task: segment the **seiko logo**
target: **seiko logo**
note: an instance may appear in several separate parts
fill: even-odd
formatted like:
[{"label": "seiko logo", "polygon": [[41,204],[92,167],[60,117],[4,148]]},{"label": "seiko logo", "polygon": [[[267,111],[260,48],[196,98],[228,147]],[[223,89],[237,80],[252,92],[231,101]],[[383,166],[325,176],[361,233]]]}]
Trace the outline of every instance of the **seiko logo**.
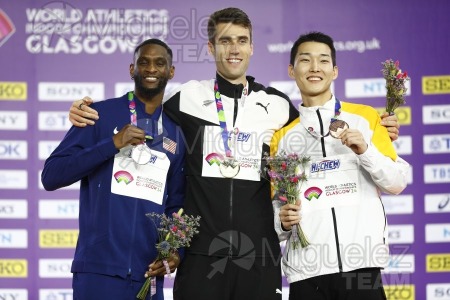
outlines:
[{"label": "seiko logo", "polygon": [[0,277],[20,278],[24,278],[27,277],[28,272],[27,264],[27,260],[21,259],[0,259]]},{"label": "seiko logo", "polygon": [[0,82],[0,100],[26,100],[27,98],[27,83],[25,82]]},{"label": "seiko logo", "polygon": [[78,99],[82,98],[87,95],[94,99],[100,100],[104,99],[104,83],[75,83],[41,82],[38,86],[38,99],[41,101],[68,101],[72,102],[74,99]]},{"label": "seiko logo", "polygon": [[427,254],[426,259],[427,263],[427,267],[426,268],[427,272],[450,272],[450,253],[443,253],[441,254]]},{"label": "seiko logo", "polygon": [[39,244],[41,248],[75,248],[78,237],[78,230],[39,230]]},{"label": "seiko logo", "polygon": [[427,77],[422,77],[422,90],[424,95],[433,94],[450,94],[450,76],[429,76]]},{"label": "seiko logo", "polygon": [[[410,284],[406,284],[402,282],[398,283],[394,280],[394,282],[390,285],[385,285],[383,284],[385,292],[387,299],[404,300],[415,300],[415,286]],[[411,276],[409,275],[405,275],[409,278]],[[411,280],[407,280],[408,283]]]},{"label": "seiko logo", "polygon": [[[411,123],[411,107],[409,106],[400,106],[395,110],[395,114],[398,120],[398,123],[401,125],[410,125]],[[385,112],[387,108],[383,107],[375,107],[375,108],[379,114],[381,114]]]}]

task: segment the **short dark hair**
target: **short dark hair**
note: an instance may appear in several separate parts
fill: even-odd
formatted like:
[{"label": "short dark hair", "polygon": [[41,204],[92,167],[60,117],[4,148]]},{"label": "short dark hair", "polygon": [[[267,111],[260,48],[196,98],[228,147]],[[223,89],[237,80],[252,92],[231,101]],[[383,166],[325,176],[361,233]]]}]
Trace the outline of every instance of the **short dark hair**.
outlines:
[{"label": "short dark hair", "polygon": [[172,65],[173,55],[173,53],[171,49],[166,43],[159,39],[153,38],[152,38],[144,41],[137,46],[136,47],[134,51],[133,58],[133,62],[136,57],[137,53],[141,47],[154,44],[155,45],[159,45],[165,48],[169,56],[169,66]]},{"label": "short dark hair", "polygon": [[207,28],[208,34],[208,40],[213,44],[217,33],[216,30],[216,26],[221,23],[231,23],[235,25],[240,25],[244,27],[249,29],[250,35],[250,42],[252,39],[252,25],[250,20],[247,14],[239,8],[230,7],[217,11],[210,15],[208,22]]},{"label": "short dark hair", "polygon": [[298,47],[303,43],[308,42],[315,42],[322,43],[328,45],[331,50],[331,55],[333,66],[333,67],[336,66],[336,52],[333,39],[329,36],[323,33],[315,31],[298,36],[300,37],[296,40],[291,49],[290,58],[290,64],[294,66],[295,60],[295,58],[298,51]]}]

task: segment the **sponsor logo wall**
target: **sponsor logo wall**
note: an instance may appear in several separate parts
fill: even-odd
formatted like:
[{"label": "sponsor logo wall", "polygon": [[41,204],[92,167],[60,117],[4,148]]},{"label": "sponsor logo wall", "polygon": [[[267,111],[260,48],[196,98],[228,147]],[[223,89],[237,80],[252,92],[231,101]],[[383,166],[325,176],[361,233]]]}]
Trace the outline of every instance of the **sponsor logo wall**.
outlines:
[{"label": "sponsor logo wall", "polygon": [[[205,79],[214,77],[215,65],[207,50],[206,22],[210,13],[225,6],[214,2],[206,5],[201,0],[171,2],[138,0],[130,2],[118,1],[23,1],[3,1],[0,10],[0,299],[72,299],[70,266],[78,234],[78,183],[54,192],[46,192],[39,181],[44,162],[70,127],[68,111],[72,101],[88,95],[97,101],[122,95],[133,87],[128,70],[134,48],[143,39],[154,37],[167,41],[174,51],[175,77],[168,85],[168,91],[191,79]],[[255,76],[261,83],[274,86],[287,94],[298,105],[302,100],[294,81],[287,74],[290,48],[300,33],[319,29],[335,38],[339,76],[331,88],[339,99],[370,105],[383,112],[385,92],[381,61],[391,58],[400,61],[400,66],[411,77],[405,104],[397,110],[401,136],[394,144],[398,154],[413,165],[409,185],[400,196],[381,195],[389,225],[388,234],[392,256],[388,267],[383,273],[388,299],[450,299],[450,61],[446,59],[450,46],[447,42],[450,7],[445,1],[411,1],[407,4],[383,0],[371,3],[352,0],[345,5],[322,0],[313,3],[303,0],[269,3],[253,0],[234,4],[247,11],[253,22],[254,54],[251,59],[249,74]],[[168,300],[173,282],[166,279]],[[289,286],[284,282],[284,295]]]}]

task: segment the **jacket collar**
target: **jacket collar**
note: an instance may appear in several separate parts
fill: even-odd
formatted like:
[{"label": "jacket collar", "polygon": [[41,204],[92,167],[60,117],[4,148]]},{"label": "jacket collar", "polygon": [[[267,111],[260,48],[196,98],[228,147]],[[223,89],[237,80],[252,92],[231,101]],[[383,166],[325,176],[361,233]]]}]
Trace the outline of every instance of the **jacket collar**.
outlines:
[{"label": "jacket collar", "polygon": [[[237,84],[237,85],[230,82],[222,77],[217,73],[216,74],[216,78],[218,83],[219,89],[220,94],[234,99],[236,94],[238,99],[241,97],[244,86],[243,84]],[[246,76],[246,78],[249,84],[249,89],[248,93],[250,94],[255,78],[251,76]]]}]

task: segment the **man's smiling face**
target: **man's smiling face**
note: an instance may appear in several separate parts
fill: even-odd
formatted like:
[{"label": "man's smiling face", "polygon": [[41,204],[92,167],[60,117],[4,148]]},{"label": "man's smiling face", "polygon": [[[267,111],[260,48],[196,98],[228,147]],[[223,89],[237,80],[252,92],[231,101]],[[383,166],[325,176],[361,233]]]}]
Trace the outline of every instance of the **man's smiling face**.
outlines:
[{"label": "man's smiling face", "polygon": [[249,29],[239,25],[235,25],[231,23],[220,23],[216,25],[216,35],[214,44],[208,42],[209,50],[215,59],[216,63],[217,72],[227,80],[235,84],[245,84],[246,80],[245,76],[249,65],[250,57],[253,53],[253,46],[251,41]]},{"label": "man's smiling face", "polygon": [[302,96],[303,101],[315,98],[317,103],[310,103],[311,105],[322,105],[331,98],[331,85],[334,79],[336,79],[338,75],[338,71],[337,67],[333,65],[331,54],[331,49],[325,43],[311,42],[306,42],[299,45],[295,59],[294,65],[289,65],[289,76],[295,80]]}]

